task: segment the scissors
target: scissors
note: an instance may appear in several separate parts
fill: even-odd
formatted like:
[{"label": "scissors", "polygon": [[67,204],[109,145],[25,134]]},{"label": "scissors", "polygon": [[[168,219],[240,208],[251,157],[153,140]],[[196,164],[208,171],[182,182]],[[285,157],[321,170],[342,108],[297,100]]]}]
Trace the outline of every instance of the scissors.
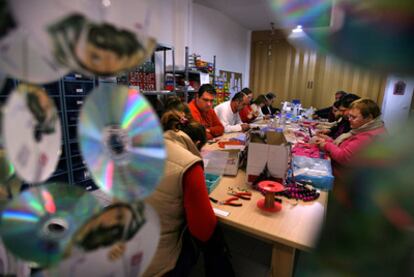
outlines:
[{"label": "scissors", "polygon": [[238,206],[242,206],[242,203],[236,203],[233,201],[236,201],[240,198],[236,197],[231,197],[223,201],[220,201],[211,197],[208,198],[214,203],[221,205]]}]

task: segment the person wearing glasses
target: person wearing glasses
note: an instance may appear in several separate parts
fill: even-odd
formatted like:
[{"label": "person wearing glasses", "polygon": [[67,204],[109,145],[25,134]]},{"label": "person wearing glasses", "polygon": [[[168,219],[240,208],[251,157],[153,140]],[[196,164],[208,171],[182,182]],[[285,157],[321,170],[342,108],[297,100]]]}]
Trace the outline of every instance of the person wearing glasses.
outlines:
[{"label": "person wearing glasses", "polygon": [[351,104],[347,113],[347,117],[349,121],[351,130],[348,132],[341,135],[334,140],[324,137],[318,137],[315,142],[323,150],[327,152],[333,161],[334,175],[337,175],[339,169],[350,162],[357,152],[369,144],[378,136],[386,133],[384,123],[380,117],[381,114],[380,109],[374,101],[369,99],[360,99],[355,101]]},{"label": "person wearing glasses", "polygon": [[224,127],[224,131],[227,133],[232,132],[244,132],[250,130],[250,125],[242,122],[240,118],[239,113],[245,106],[248,101],[248,97],[241,91],[236,93],[231,100],[222,103],[218,105],[214,108],[217,115]]},{"label": "person wearing glasses", "polygon": [[216,94],[215,88],[210,84],[203,84],[199,89],[195,99],[190,102],[188,106],[195,121],[199,122],[199,123],[205,127],[208,140],[213,139],[215,137],[221,136],[224,132],[224,128],[222,124],[216,114],[213,108],[213,105]]}]

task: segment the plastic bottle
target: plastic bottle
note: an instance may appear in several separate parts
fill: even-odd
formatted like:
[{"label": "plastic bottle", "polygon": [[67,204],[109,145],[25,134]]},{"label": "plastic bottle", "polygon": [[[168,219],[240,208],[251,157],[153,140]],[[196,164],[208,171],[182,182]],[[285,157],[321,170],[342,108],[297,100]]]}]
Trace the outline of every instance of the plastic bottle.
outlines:
[{"label": "plastic bottle", "polygon": [[282,112],[280,116],[279,127],[283,129],[285,128],[286,122],[286,113],[283,109]]}]

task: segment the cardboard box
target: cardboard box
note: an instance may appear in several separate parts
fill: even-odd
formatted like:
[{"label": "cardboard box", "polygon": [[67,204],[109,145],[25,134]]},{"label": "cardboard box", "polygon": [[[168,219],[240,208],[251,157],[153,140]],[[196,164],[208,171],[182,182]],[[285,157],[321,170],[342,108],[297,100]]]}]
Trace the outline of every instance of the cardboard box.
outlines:
[{"label": "cardboard box", "polygon": [[287,173],[289,157],[289,147],[285,138],[283,132],[267,131],[265,137],[266,138],[261,138],[259,134],[252,133],[250,137],[250,142],[248,145],[248,152],[246,172],[246,182],[251,185],[257,177],[261,174],[267,165],[270,175],[275,178],[285,179]]}]

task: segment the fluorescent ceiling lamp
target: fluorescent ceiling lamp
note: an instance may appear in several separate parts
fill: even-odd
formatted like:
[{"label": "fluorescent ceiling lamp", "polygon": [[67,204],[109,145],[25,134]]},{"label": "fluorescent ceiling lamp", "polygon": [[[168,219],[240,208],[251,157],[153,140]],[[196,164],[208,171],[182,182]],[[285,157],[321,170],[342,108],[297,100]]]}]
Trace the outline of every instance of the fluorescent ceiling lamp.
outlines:
[{"label": "fluorescent ceiling lamp", "polygon": [[293,34],[294,33],[298,33],[303,32],[302,27],[301,25],[296,25],[298,26],[294,29],[292,29]]}]

